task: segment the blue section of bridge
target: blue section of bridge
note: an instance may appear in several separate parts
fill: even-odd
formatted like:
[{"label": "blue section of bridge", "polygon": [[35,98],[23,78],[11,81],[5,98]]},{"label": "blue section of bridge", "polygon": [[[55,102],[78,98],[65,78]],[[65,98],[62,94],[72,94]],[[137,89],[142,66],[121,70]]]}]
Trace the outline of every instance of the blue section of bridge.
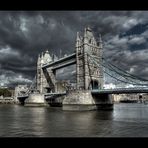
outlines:
[{"label": "blue section of bridge", "polygon": [[67,56],[57,60],[58,61],[56,61],[49,63],[43,65],[42,68],[47,68],[52,67],[53,70],[58,69],[71,65],[76,64],[76,53],[74,53],[72,54]]},{"label": "blue section of bridge", "polygon": [[61,92],[59,93],[46,93],[43,95],[47,96],[58,95],[66,95],[66,92]]},{"label": "blue section of bridge", "polygon": [[[115,89],[98,89],[90,90],[93,95],[102,94],[125,94],[140,93],[148,93],[148,88],[117,88]],[[45,99],[48,98],[52,97],[53,96],[62,96],[67,94],[66,91],[65,92],[55,93],[45,93],[44,96],[45,94]],[[23,96],[18,96],[18,100],[20,97],[20,99],[22,98],[26,98],[30,95],[27,95]]]},{"label": "blue section of bridge", "polygon": [[97,90],[99,89],[95,90],[91,90],[92,94],[125,94],[140,93],[148,93],[148,88],[118,88],[116,89],[103,89]]},{"label": "blue section of bridge", "polygon": [[[125,94],[140,93],[148,93],[148,88],[118,88],[114,89],[98,89],[90,90],[92,94]],[[64,92],[60,92],[62,93],[46,93],[45,96],[56,96],[65,95],[68,93]]]},{"label": "blue section of bridge", "polygon": [[18,99],[24,98],[28,98],[29,95],[24,95],[26,96],[17,96]]}]

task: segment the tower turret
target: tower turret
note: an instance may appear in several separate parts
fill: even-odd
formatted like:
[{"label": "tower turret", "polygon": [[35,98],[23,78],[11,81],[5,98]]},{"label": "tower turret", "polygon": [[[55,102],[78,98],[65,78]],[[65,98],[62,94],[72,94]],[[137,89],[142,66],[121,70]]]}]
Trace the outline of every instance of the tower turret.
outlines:
[{"label": "tower turret", "polygon": [[99,36],[99,46],[102,50],[103,47],[102,42],[102,38],[100,33]]},{"label": "tower turret", "polygon": [[42,51],[41,56],[40,60],[42,66],[44,63],[43,58],[44,56]]},{"label": "tower turret", "polygon": [[50,55],[48,50],[46,50],[43,57],[44,64],[51,62],[52,62],[52,57]]}]

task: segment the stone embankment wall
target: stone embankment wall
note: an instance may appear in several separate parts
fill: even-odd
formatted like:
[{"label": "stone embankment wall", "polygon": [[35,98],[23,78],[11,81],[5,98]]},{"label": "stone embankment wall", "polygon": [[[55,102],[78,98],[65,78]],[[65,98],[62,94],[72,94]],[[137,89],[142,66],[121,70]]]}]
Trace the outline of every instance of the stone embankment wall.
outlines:
[{"label": "stone embankment wall", "polygon": [[5,97],[0,99],[0,104],[16,104],[17,102],[13,99],[15,98],[9,97]]}]

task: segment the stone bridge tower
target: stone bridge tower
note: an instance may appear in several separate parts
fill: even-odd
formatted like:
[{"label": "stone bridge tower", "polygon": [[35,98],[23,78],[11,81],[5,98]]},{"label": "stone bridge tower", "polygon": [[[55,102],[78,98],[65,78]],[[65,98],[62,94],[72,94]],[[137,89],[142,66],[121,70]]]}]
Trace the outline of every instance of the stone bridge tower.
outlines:
[{"label": "stone bridge tower", "polygon": [[54,61],[53,60],[50,55],[47,49],[44,54],[42,51],[42,54],[38,56],[37,67],[37,89],[40,93],[53,92],[55,91],[55,82],[56,84],[55,80],[56,82],[55,78],[55,74],[53,74],[53,72],[50,68],[48,69],[44,69],[42,68],[43,64],[49,63]]},{"label": "stone bridge tower", "polygon": [[[99,38],[98,43],[96,40],[93,34],[91,29],[88,27],[84,29],[84,35],[82,36],[81,37],[79,33],[77,33],[76,44],[76,70],[77,86],[77,90],[72,90],[67,93],[63,101],[63,110],[86,110],[107,109],[112,109],[112,99],[109,94],[101,95],[93,95],[91,91],[91,89],[102,89],[103,87],[103,77],[102,56],[102,44],[101,35]],[[94,64],[90,58],[89,54],[90,55],[95,55],[94,59],[98,61],[98,65]]]},{"label": "stone bridge tower", "polygon": [[96,59],[101,62],[102,62],[102,42],[101,37],[100,35],[99,40],[98,44],[93,34],[91,29],[88,27],[86,28],[85,28],[83,37],[78,33],[77,32],[76,45],[76,65],[77,89],[87,90],[90,89],[101,89],[103,86],[103,68],[100,63],[99,68],[90,62],[89,57],[87,53],[88,52],[92,55],[98,56],[97,57]]}]

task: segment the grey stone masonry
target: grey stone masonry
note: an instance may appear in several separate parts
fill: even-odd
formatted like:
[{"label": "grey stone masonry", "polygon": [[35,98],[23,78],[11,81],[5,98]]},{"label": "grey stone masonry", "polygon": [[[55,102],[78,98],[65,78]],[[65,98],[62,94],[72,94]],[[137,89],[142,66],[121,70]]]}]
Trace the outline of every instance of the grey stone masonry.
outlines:
[{"label": "grey stone masonry", "polygon": [[39,54],[37,65],[37,91],[38,89],[40,93],[46,93],[47,89],[46,91],[46,88],[50,88],[51,91],[54,92],[56,88],[55,87],[56,80],[55,79],[55,75],[52,70],[48,69],[42,69],[42,65],[48,63],[52,62],[53,60],[50,55],[47,49],[46,52],[41,54],[41,57]]},{"label": "grey stone masonry", "polygon": [[[76,84],[77,90],[82,90],[99,89],[103,88],[103,69],[100,63],[99,68],[94,64],[91,63],[88,55],[88,51],[91,55],[95,55],[96,60],[98,60],[101,64],[102,60],[102,43],[101,36],[100,36],[98,42],[95,38],[92,31],[89,27],[85,28],[83,36],[82,36],[78,33],[77,32],[75,51],[76,49]],[[57,71],[52,70],[52,66],[47,68],[43,68],[43,65],[51,62],[52,63],[53,62],[53,58],[51,57],[47,49],[47,51],[46,52],[39,55],[37,65],[37,91],[38,89],[40,93],[53,92],[57,92],[57,88],[56,85],[57,81],[55,77],[55,72]]]},{"label": "grey stone masonry", "polygon": [[72,90],[68,92],[63,101],[63,110],[71,110],[75,111],[92,110],[100,109],[107,110],[112,110],[113,108],[113,100],[112,95],[108,94],[105,94],[101,95],[103,94],[92,95],[91,90]]},{"label": "grey stone masonry", "polygon": [[63,110],[93,110],[97,109],[96,104],[95,106],[95,102],[91,94],[91,91],[85,90],[71,90],[73,91],[69,91],[67,95],[65,97],[63,101]]},{"label": "grey stone masonry", "polygon": [[100,36],[98,44],[93,34],[91,29],[88,27],[89,28],[85,28],[83,37],[78,33],[77,32],[76,45],[76,62],[77,60],[76,66],[77,84],[77,89],[83,89],[87,90],[92,88],[93,87],[97,87],[97,89],[102,88],[103,86],[103,70],[101,64],[100,65],[98,69],[96,66],[96,65],[91,64],[89,61],[87,53],[88,52],[93,55],[97,56],[97,61],[98,59],[101,63],[102,61],[102,43],[101,36]]}]

